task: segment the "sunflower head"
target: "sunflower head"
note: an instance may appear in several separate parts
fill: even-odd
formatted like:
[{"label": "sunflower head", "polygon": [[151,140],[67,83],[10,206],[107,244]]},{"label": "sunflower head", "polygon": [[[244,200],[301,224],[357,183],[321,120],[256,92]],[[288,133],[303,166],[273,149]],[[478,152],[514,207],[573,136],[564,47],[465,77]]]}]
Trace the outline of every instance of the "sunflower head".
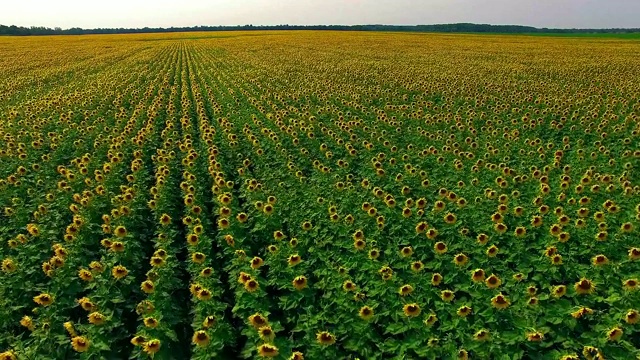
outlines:
[{"label": "sunflower head", "polygon": [[335,335],[334,335],[327,331],[323,331],[316,334],[316,339],[319,344],[324,345],[331,345],[335,343],[336,339]]}]

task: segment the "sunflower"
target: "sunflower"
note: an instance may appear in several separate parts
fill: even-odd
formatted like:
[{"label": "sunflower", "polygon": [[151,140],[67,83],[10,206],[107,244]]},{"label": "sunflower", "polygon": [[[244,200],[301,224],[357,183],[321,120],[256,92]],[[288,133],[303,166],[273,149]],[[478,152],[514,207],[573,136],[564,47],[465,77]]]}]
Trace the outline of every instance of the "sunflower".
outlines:
[{"label": "sunflower", "polygon": [[465,317],[471,314],[472,310],[472,308],[468,306],[464,305],[466,306],[461,306],[457,311],[457,315],[461,317]]},{"label": "sunflower", "polygon": [[424,268],[424,264],[420,261],[416,261],[411,264],[411,270],[414,272],[419,272],[423,270]]},{"label": "sunflower", "polygon": [[468,351],[464,349],[460,349],[456,354],[456,359],[459,360],[468,360],[469,358]]},{"label": "sunflower", "polygon": [[595,266],[600,266],[605,265],[609,262],[608,258],[604,255],[600,254],[601,255],[596,255],[596,256],[592,258],[592,264]]},{"label": "sunflower", "polygon": [[428,315],[424,321],[424,324],[429,327],[433,325],[437,322],[438,318],[437,318],[436,314],[432,313]]},{"label": "sunflower", "polygon": [[152,355],[158,352],[161,346],[161,341],[157,339],[153,339],[146,342],[143,347],[143,351],[149,355]]},{"label": "sunflower", "polygon": [[259,285],[258,281],[252,278],[249,278],[244,284],[244,288],[249,292],[254,292],[258,290],[259,289]]},{"label": "sunflower", "polygon": [[192,254],[191,259],[194,263],[199,264],[205,263],[204,262],[206,257],[205,254],[204,254],[200,252],[196,252]]},{"label": "sunflower", "polygon": [[155,289],[155,286],[153,282],[149,280],[145,280],[141,285],[141,290],[146,293],[149,294],[153,293]]},{"label": "sunflower", "polygon": [[294,279],[292,282],[293,287],[297,290],[299,291],[302,290],[307,287],[307,279],[306,277],[301,275],[294,278]]},{"label": "sunflower", "polygon": [[327,331],[323,331],[316,334],[316,339],[319,344],[324,345],[331,345],[335,343],[336,339],[335,335],[334,335]]},{"label": "sunflower", "polygon": [[290,266],[294,266],[298,264],[302,261],[301,257],[297,254],[292,254],[294,255],[290,255],[288,259],[288,265]]},{"label": "sunflower", "polygon": [[472,281],[477,282],[481,282],[485,280],[485,271],[482,269],[476,269],[471,272],[472,274],[471,279],[472,277]]},{"label": "sunflower", "polygon": [[580,360],[580,358],[575,354],[566,354],[568,355],[564,355],[559,359],[562,360]]},{"label": "sunflower", "polygon": [[595,286],[592,281],[589,280],[585,278],[582,278],[582,279],[574,284],[574,288],[577,293],[580,294],[590,294],[594,292],[595,290]]},{"label": "sunflower", "polygon": [[435,240],[438,235],[438,231],[434,228],[430,228],[432,229],[428,229],[425,233],[427,238],[431,240]]},{"label": "sunflower", "polygon": [[537,216],[533,216],[531,220],[531,225],[534,227],[538,227],[542,226],[543,222],[543,220],[541,216],[535,215]]},{"label": "sunflower", "polygon": [[247,274],[247,273],[243,271],[242,270],[238,276],[238,282],[239,284],[243,284],[250,280],[251,280],[251,274]]},{"label": "sunflower", "polygon": [[559,298],[564,296],[565,295],[567,290],[565,285],[557,285],[552,288],[552,294],[555,298]]},{"label": "sunflower", "polygon": [[498,254],[499,250],[499,249],[496,245],[492,245],[487,249],[486,253],[488,257],[494,257]]},{"label": "sunflower", "polygon": [[497,276],[497,275],[493,274],[486,278],[485,283],[488,288],[493,289],[498,288],[502,283],[501,279]]},{"label": "sunflower", "polygon": [[629,291],[634,291],[638,289],[638,280],[634,278],[632,279],[628,279],[624,281],[623,280],[623,284],[624,290]]},{"label": "sunflower", "polygon": [[33,301],[39,305],[44,306],[48,306],[52,304],[54,300],[53,296],[47,293],[41,293],[41,294],[34,297]]},{"label": "sunflower", "polygon": [[362,239],[356,239],[358,240],[354,240],[354,246],[356,250],[363,250],[366,246],[366,242]]},{"label": "sunflower", "polygon": [[24,315],[20,321],[20,325],[32,331],[35,329],[35,326],[31,317]]},{"label": "sunflower", "polygon": [[140,335],[136,335],[131,339],[130,343],[135,346],[143,346],[146,341],[145,337]]},{"label": "sunflower", "polygon": [[114,235],[115,235],[120,238],[122,238],[126,236],[127,234],[127,229],[123,226],[117,226],[114,230]]},{"label": "sunflower", "polygon": [[117,265],[112,268],[112,276],[116,279],[121,279],[127,276],[128,275],[128,271],[127,268],[121,265]]},{"label": "sunflower", "polygon": [[435,273],[433,274],[432,275],[431,282],[433,286],[439,286],[440,284],[443,280],[443,276],[439,273]]},{"label": "sunflower", "polygon": [[466,264],[469,260],[469,259],[465,254],[461,253],[456,255],[455,255],[453,260],[454,264],[458,266],[462,266]]},{"label": "sunflower", "polygon": [[451,225],[456,223],[457,219],[457,217],[452,213],[447,213],[444,217],[445,224],[446,223]]},{"label": "sunflower", "polygon": [[421,309],[419,305],[415,303],[411,303],[413,304],[407,304],[403,306],[403,311],[406,317],[416,317],[420,315],[421,311]]},{"label": "sunflower", "polygon": [[628,257],[629,259],[634,261],[636,260],[640,260],[640,248],[630,248],[628,252]]},{"label": "sunflower", "polygon": [[455,295],[455,294],[453,291],[449,290],[443,290],[440,295],[442,300],[446,302],[450,302],[454,299]]},{"label": "sunflower", "polygon": [[71,343],[73,348],[76,352],[84,352],[88,350],[90,346],[90,341],[84,337],[80,336],[76,336],[71,339]]},{"label": "sunflower", "polygon": [[509,299],[507,297],[500,293],[491,299],[491,302],[492,306],[498,309],[504,309],[508,307],[509,307],[510,303]]},{"label": "sunflower", "polygon": [[497,233],[502,234],[503,234],[508,230],[507,226],[503,223],[498,223],[494,225],[494,229]]},{"label": "sunflower", "polygon": [[262,327],[258,328],[258,333],[261,339],[266,342],[272,342],[275,337],[275,333],[271,327],[272,326],[267,325]]},{"label": "sunflower", "polygon": [[625,315],[624,319],[626,323],[631,324],[636,324],[640,322],[640,313],[636,310],[632,310],[634,309],[630,310],[625,314]]},{"label": "sunflower", "polygon": [[290,360],[304,360],[304,356],[303,353],[299,352],[300,351],[296,351],[292,353],[292,355],[287,359]]},{"label": "sunflower", "polygon": [[350,280],[345,280],[342,286],[343,290],[348,291],[355,291],[357,286],[356,285],[355,283]]},{"label": "sunflower", "polygon": [[263,357],[268,358],[273,358],[279,355],[279,350],[276,346],[269,344],[262,344],[257,347],[259,357]]},{"label": "sunflower", "polygon": [[402,296],[406,296],[412,293],[413,291],[413,287],[407,283],[399,288],[398,293]]},{"label": "sunflower", "polygon": [[400,253],[402,257],[408,257],[412,255],[413,253],[413,248],[410,246],[406,246],[401,249]]},{"label": "sunflower", "polygon": [[251,262],[250,260],[250,265],[252,269],[257,269],[261,267],[264,263],[263,259],[259,257],[255,256],[257,257],[252,258]]},{"label": "sunflower", "polygon": [[90,271],[85,269],[81,269],[78,273],[79,278],[84,281],[91,281],[94,279],[93,275]]},{"label": "sunflower", "polygon": [[428,224],[425,222],[421,222],[417,224],[415,228],[416,233],[421,234],[419,233],[424,233],[427,229],[428,228]]},{"label": "sunflower", "polygon": [[576,319],[582,318],[583,317],[587,315],[589,315],[593,313],[593,310],[587,307],[580,307],[579,309],[571,313],[572,317]]},{"label": "sunflower", "polygon": [[447,245],[443,242],[436,242],[434,245],[434,251],[438,254],[443,254],[447,252]]},{"label": "sunflower", "polygon": [[370,320],[372,318],[374,314],[374,312],[372,308],[368,306],[363,306],[359,311],[359,317],[366,321]]},{"label": "sunflower", "polygon": [[475,341],[486,341],[490,339],[490,333],[488,330],[484,329],[483,329],[476,332],[473,337]]},{"label": "sunflower", "polygon": [[590,346],[584,346],[583,349],[582,353],[584,357],[588,360],[604,360],[604,358],[600,350],[597,348]]},{"label": "sunflower", "polygon": [[264,326],[268,325],[268,319],[264,316],[259,313],[256,313],[248,317],[248,319],[250,323],[254,328],[258,329]]},{"label": "sunflower", "polygon": [[155,328],[159,325],[159,321],[153,317],[145,317],[143,321],[145,326],[149,328]]},{"label": "sunflower", "polygon": [[607,340],[612,341],[617,341],[621,338],[623,334],[623,330],[619,327],[615,327],[607,331]]},{"label": "sunflower", "polygon": [[100,325],[104,324],[106,320],[106,316],[98,312],[93,312],[88,315],[88,319],[89,323],[96,325]]},{"label": "sunflower", "polygon": [[541,342],[544,338],[544,334],[540,332],[536,331],[531,331],[533,332],[527,332],[526,335],[527,340],[531,342]]},{"label": "sunflower", "polygon": [[[211,299],[212,295],[211,291],[205,288],[199,288],[201,289],[197,290],[196,295],[197,298],[202,301],[206,301]],[[245,283],[245,287],[246,289],[246,285]]]}]

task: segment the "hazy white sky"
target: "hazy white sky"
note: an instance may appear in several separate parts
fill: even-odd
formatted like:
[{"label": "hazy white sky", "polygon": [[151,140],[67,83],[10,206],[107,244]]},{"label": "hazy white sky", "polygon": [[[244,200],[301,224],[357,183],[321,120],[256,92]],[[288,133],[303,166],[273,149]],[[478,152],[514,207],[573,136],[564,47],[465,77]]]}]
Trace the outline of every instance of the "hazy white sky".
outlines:
[{"label": "hazy white sky", "polygon": [[93,28],[102,27],[157,27],[211,25],[343,24],[426,24],[463,22],[529,25],[540,27],[584,28],[623,27],[640,27],[640,0],[105,0],[101,1],[81,0],[1,0],[0,5],[0,24],[8,25]]}]

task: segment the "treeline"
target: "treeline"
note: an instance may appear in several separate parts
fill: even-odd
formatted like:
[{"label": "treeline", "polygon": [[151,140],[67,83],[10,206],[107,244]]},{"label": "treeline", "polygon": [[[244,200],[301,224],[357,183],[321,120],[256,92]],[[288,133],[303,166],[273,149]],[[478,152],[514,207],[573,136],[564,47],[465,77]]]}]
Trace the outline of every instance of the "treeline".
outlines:
[{"label": "treeline", "polygon": [[0,35],[15,35],[19,36],[42,35],[68,35],[101,34],[153,33],[176,32],[223,31],[270,30],[329,30],[352,31],[379,31],[402,32],[439,32],[490,33],[523,34],[548,33],[569,34],[574,33],[578,34],[593,33],[633,33],[640,32],[640,28],[583,29],[568,29],[540,28],[516,25],[498,25],[463,23],[451,24],[421,25],[409,26],[387,25],[288,25],[262,26],[245,25],[239,26],[203,26],[159,28],[103,28],[91,29],[73,28],[65,29],[59,28],[10,26],[0,25]]}]

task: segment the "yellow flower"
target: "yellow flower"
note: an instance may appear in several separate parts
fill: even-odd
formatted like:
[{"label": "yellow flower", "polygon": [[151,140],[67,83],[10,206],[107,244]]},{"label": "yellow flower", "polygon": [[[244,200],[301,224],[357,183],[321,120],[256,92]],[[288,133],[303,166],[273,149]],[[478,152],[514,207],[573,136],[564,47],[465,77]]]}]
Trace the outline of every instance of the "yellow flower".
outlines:
[{"label": "yellow flower", "polygon": [[272,342],[275,337],[275,333],[271,327],[272,326],[267,325],[266,326],[260,327],[258,330],[259,335],[262,340],[266,342]]},{"label": "yellow flower", "polygon": [[447,252],[447,245],[443,242],[436,242],[434,245],[434,251],[438,254],[443,254]]},{"label": "yellow flower", "polygon": [[155,289],[155,287],[154,283],[150,280],[145,280],[141,285],[141,290],[146,293],[149,294],[153,293]]},{"label": "yellow flower", "polygon": [[45,306],[45,307],[50,305],[53,303],[54,299],[52,295],[45,293],[41,293],[43,294],[38,295],[33,298],[33,301],[37,303],[38,305]]},{"label": "yellow flower", "polygon": [[618,327],[614,327],[607,332],[607,339],[610,341],[617,341],[621,338],[623,334],[623,330],[622,329]]},{"label": "yellow flower", "polygon": [[534,332],[528,332],[526,335],[527,340],[531,342],[541,342],[544,338],[544,334],[540,332],[536,331],[532,331]]},{"label": "yellow flower", "polygon": [[494,289],[500,286],[501,284],[502,283],[500,278],[494,274],[493,274],[489,276],[485,281],[486,286],[491,289]]},{"label": "yellow flower", "polygon": [[294,255],[289,256],[288,261],[289,266],[294,266],[298,264],[302,261],[301,257],[297,254],[292,254]]},{"label": "yellow flower", "polygon": [[112,276],[117,279],[121,279],[127,276],[128,275],[128,271],[127,268],[121,265],[117,265],[112,268]]},{"label": "yellow flower", "polygon": [[595,290],[595,285],[589,280],[585,278],[582,278],[581,280],[575,283],[574,288],[578,294],[590,294],[594,292]]},{"label": "yellow flower", "polygon": [[573,317],[577,319],[581,318],[586,315],[589,315],[593,313],[593,310],[587,307],[582,307],[577,310],[571,313],[572,317]]},{"label": "yellow flower", "polygon": [[484,329],[477,331],[474,335],[474,340],[479,341],[486,341],[490,339],[490,333],[488,330]]},{"label": "yellow flower", "polygon": [[251,325],[258,329],[261,327],[268,325],[268,319],[259,313],[254,313],[256,314],[251,315],[248,319]]},{"label": "yellow flower", "polygon": [[327,331],[323,331],[316,334],[316,339],[319,344],[324,345],[331,345],[335,343],[336,339],[335,335],[332,334]]},{"label": "yellow flower", "polygon": [[304,276],[297,276],[292,282],[293,285],[296,290],[301,290],[307,287],[307,278]]},{"label": "yellow flower", "polygon": [[632,291],[637,290],[638,286],[638,280],[634,278],[635,279],[630,279],[623,281],[623,286],[626,291]]},{"label": "yellow flower", "polygon": [[93,312],[88,315],[88,320],[91,324],[98,325],[102,325],[106,321],[106,317],[102,314],[98,312]]},{"label": "yellow flower", "polygon": [[552,295],[557,298],[559,298],[565,295],[566,293],[566,286],[564,285],[557,285],[559,286],[554,286],[552,289]]},{"label": "yellow flower", "polygon": [[15,353],[10,350],[0,353],[0,360],[17,360]]},{"label": "yellow flower", "polygon": [[636,310],[632,310],[629,310],[625,315],[624,319],[626,323],[631,324],[638,324],[636,323],[640,322],[640,313]]},{"label": "yellow flower", "polygon": [[492,306],[498,309],[504,309],[510,306],[510,302],[507,297],[502,294],[499,294],[497,295],[491,299]]},{"label": "yellow flower", "polygon": [[146,342],[146,338],[145,340],[144,336],[136,335],[130,341],[132,345],[137,346],[143,346]]},{"label": "yellow flower", "polygon": [[204,347],[208,345],[210,341],[210,338],[206,331],[202,330],[201,330],[194,332],[194,334],[192,337],[192,343],[200,347]]},{"label": "yellow flower", "polygon": [[145,326],[149,328],[155,328],[159,325],[159,321],[153,317],[145,317],[143,321]]},{"label": "yellow flower", "polygon": [[32,331],[35,329],[35,326],[31,317],[24,315],[20,321],[20,325],[27,328]]},{"label": "yellow flower", "polygon": [[149,355],[152,355],[158,352],[161,346],[161,341],[157,339],[153,339],[146,342],[143,347],[143,351]]},{"label": "yellow flower", "polygon": [[89,340],[84,337],[80,336],[76,336],[71,339],[72,346],[75,351],[78,352],[84,352],[88,350],[90,346],[90,344]]},{"label": "yellow flower", "polygon": [[85,269],[81,269],[78,274],[79,278],[83,280],[84,281],[89,281],[93,280],[93,275],[90,271]]},{"label": "yellow flower", "polygon": [[457,311],[457,315],[463,317],[465,317],[472,313],[472,308],[468,306],[464,305],[466,306],[461,306]]},{"label": "yellow flower", "polygon": [[442,300],[446,302],[450,302],[454,299],[455,295],[456,294],[452,291],[448,290],[444,290],[442,291],[441,292],[441,296]]},{"label": "yellow flower", "polygon": [[407,283],[399,288],[398,293],[402,296],[406,296],[412,293],[413,291],[413,287]]},{"label": "yellow flower", "polygon": [[269,344],[262,344],[257,347],[258,353],[259,356],[264,357],[271,358],[275,357],[279,355],[279,350],[276,346]]},{"label": "yellow flower", "polygon": [[2,267],[1,265],[2,271],[9,273],[14,272],[17,268],[17,267],[14,261],[10,258],[7,258],[2,261]]},{"label": "yellow flower", "polygon": [[408,317],[415,317],[420,315],[421,311],[421,309],[419,305],[415,303],[411,303],[413,304],[408,304],[404,305],[403,310],[404,314]]},{"label": "yellow flower", "polygon": [[367,306],[363,306],[359,311],[359,315],[363,320],[367,321],[369,320],[373,317],[374,313],[373,309],[371,307]]},{"label": "yellow flower", "polygon": [[249,292],[254,292],[258,290],[259,289],[259,285],[258,281],[254,279],[250,279],[244,283],[244,288]]}]

